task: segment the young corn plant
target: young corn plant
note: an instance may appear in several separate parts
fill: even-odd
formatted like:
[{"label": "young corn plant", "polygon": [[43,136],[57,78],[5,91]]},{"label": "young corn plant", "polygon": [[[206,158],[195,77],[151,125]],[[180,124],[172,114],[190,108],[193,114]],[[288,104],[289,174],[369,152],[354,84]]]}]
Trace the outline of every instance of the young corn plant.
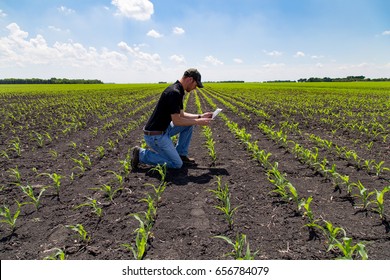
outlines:
[{"label": "young corn plant", "polygon": [[306,199],[302,198],[299,204],[298,209],[299,210],[303,209],[302,208],[302,206],[305,210],[303,215],[307,217],[309,221],[310,222],[304,225],[307,226],[307,227],[312,228],[318,227],[318,225],[316,222],[319,220],[314,219],[314,215],[311,208],[310,204],[311,204],[313,198],[311,196]]},{"label": "young corn plant", "polygon": [[21,145],[21,143],[19,137],[15,137],[14,139],[10,141],[10,148],[7,149],[16,153],[17,157],[20,157],[21,155],[22,150]]},{"label": "young corn plant", "polygon": [[111,173],[114,174],[115,177],[120,187],[122,187],[124,182],[124,177],[120,174],[117,173],[113,171],[107,171],[107,173]]},{"label": "young corn plant", "polygon": [[232,241],[229,237],[223,236],[216,236],[213,238],[218,238],[223,240],[230,244],[233,248],[232,252],[225,254],[225,256],[231,256],[236,260],[254,260],[255,256],[257,255],[258,251],[251,253],[249,245],[249,241],[248,243],[245,234],[237,234],[235,242]]},{"label": "young corn plant", "polygon": [[86,230],[85,230],[83,225],[81,224],[78,224],[74,225],[66,225],[66,227],[76,232],[80,238],[82,242],[84,242],[88,243],[90,241],[90,237]]},{"label": "young corn plant", "polygon": [[132,215],[139,223],[139,227],[134,231],[138,234],[136,234],[135,243],[135,247],[131,244],[122,244],[122,247],[123,246],[131,251],[135,260],[142,260],[145,254],[147,248],[147,244],[150,232],[145,228],[145,225],[143,221],[138,214],[132,214]]},{"label": "young corn plant", "polygon": [[103,192],[105,196],[109,199],[110,202],[114,203],[114,196],[119,192],[123,190],[123,187],[118,187],[120,188],[115,189],[109,185],[105,184],[104,184],[99,188],[90,188],[93,190],[99,190]]},{"label": "young corn plant", "polygon": [[295,187],[289,182],[287,185],[288,188],[290,193],[289,199],[294,201],[296,204],[298,208],[299,206],[299,196],[297,191]]},{"label": "young corn plant", "polygon": [[155,221],[157,214],[157,210],[156,201],[148,194],[147,198],[145,198],[140,200],[141,202],[145,202],[148,206],[148,208],[146,212],[144,213],[145,215],[145,219],[144,224],[146,224],[146,227],[147,231],[150,231]]},{"label": "young corn plant", "polygon": [[344,256],[338,259],[348,260],[352,260],[359,254],[362,260],[366,260],[368,259],[368,255],[365,248],[365,244],[362,242],[360,242],[352,246],[352,238],[347,237],[343,237],[341,243],[338,239],[334,245],[334,247],[339,249],[343,255]]},{"label": "young corn plant", "polygon": [[72,169],[79,169],[80,171],[81,172],[77,175],[80,177],[83,176],[84,172],[85,174],[86,168],[84,165],[83,161],[79,159],[71,158],[77,165]]},{"label": "young corn plant", "polygon": [[335,248],[338,241],[338,238],[340,234],[342,234],[342,238],[346,237],[346,233],[344,229],[340,227],[335,227],[331,222],[324,220],[325,226],[323,227],[319,226],[320,230],[321,228],[323,232],[326,237],[327,237],[329,246],[328,247],[327,251],[329,251]]},{"label": "young corn plant", "polygon": [[390,168],[385,167],[383,166],[385,162],[383,161],[382,161],[378,163],[374,162],[373,165],[375,172],[376,176],[378,176],[385,171],[390,171]]},{"label": "young corn plant", "polygon": [[360,198],[362,202],[363,203],[359,205],[361,206],[363,210],[367,210],[368,205],[372,203],[373,202],[369,200],[370,197],[375,194],[375,191],[369,192],[368,191],[363,184],[359,181],[356,183],[352,184],[357,187],[359,191],[360,192],[356,195],[353,196]]},{"label": "young corn plant", "polygon": [[382,191],[379,191],[375,190],[376,196],[376,200],[372,202],[375,203],[377,206],[377,208],[372,209],[377,212],[379,214],[381,219],[383,220],[385,219],[384,208],[384,196],[386,192],[390,191],[390,186],[386,186]]},{"label": "young corn plant", "polygon": [[87,154],[83,152],[84,153],[79,153],[79,155],[83,160],[84,158],[84,160],[87,164],[87,165],[89,169],[92,165],[91,159]]},{"label": "young corn plant", "polygon": [[166,181],[166,177],[167,169],[165,162],[163,165],[158,164],[157,166],[151,169],[151,171],[156,171],[158,172],[160,176],[160,180],[161,182],[165,182]]},{"label": "young corn plant", "polygon": [[17,205],[17,209],[16,210],[12,215],[11,210],[8,206],[4,205],[1,207],[0,208],[0,216],[4,217],[5,218],[0,220],[1,223],[5,223],[9,225],[12,232],[13,233],[14,233],[16,225],[16,222],[20,214],[20,212],[22,204],[21,204],[17,201],[16,200]]},{"label": "young corn plant", "polygon": [[209,156],[211,157],[212,163],[210,164],[215,165],[217,157],[215,149],[215,142],[212,136],[212,132],[210,128],[208,127],[204,127],[203,130],[203,132],[206,138],[206,140],[205,144],[209,152]]},{"label": "young corn plant", "polygon": [[121,160],[118,162],[120,163],[122,167],[123,173],[125,177],[129,175],[131,170],[131,162],[130,157],[128,154],[126,158],[127,159]]},{"label": "young corn plant", "polygon": [[287,201],[289,198],[288,194],[286,190],[286,187],[289,182],[288,181],[284,176],[278,169],[278,164],[276,161],[274,165],[270,170],[267,171],[268,180],[277,188],[273,190],[270,192],[275,193],[281,197],[282,199]]},{"label": "young corn plant", "polygon": [[232,229],[233,225],[233,216],[234,214],[240,206],[238,206],[234,208],[231,207],[230,196],[229,187],[227,183],[225,184],[223,188],[222,187],[221,177],[219,175],[217,178],[217,189],[215,190],[210,190],[211,192],[215,194],[216,198],[220,201],[221,205],[219,205],[215,206],[215,208],[221,211],[224,215],[227,221],[228,221],[229,229]]},{"label": "young corn plant", "polygon": [[105,155],[105,148],[103,146],[99,146],[96,148],[96,152],[97,150],[99,160],[101,160]]},{"label": "young corn plant", "polygon": [[229,229],[232,229],[233,227],[233,216],[234,214],[240,206],[238,206],[232,209],[231,207],[230,198],[230,193],[225,199],[222,206],[215,206],[215,208],[221,211],[224,215],[226,220],[228,221]]},{"label": "young corn plant", "polygon": [[52,254],[44,258],[44,260],[65,260],[66,258],[66,256],[65,251],[59,248],[55,248],[54,250],[55,250]]},{"label": "young corn plant", "polygon": [[16,168],[8,168],[10,169],[6,172],[9,173],[11,178],[13,178],[13,182],[12,184],[16,185],[20,185],[21,183],[21,173],[19,171],[18,166],[14,167]]},{"label": "young corn plant", "polygon": [[157,205],[161,200],[162,194],[165,191],[167,184],[166,182],[160,182],[160,184],[156,187],[155,185],[151,184],[146,184],[144,185],[153,187],[154,191],[155,199]]},{"label": "young corn plant", "polygon": [[227,183],[222,188],[222,180],[220,176],[217,176],[217,188],[214,190],[208,190],[211,192],[216,196],[219,201],[223,202],[229,194],[229,187]]},{"label": "young corn plant", "polygon": [[102,216],[102,208],[97,205],[100,204],[96,199],[88,198],[89,202],[86,202],[74,207],[75,210],[80,208],[83,207],[89,207],[93,210],[91,211],[96,214],[99,218],[99,220]]},{"label": "young corn plant", "polygon": [[33,187],[29,185],[25,185],[27,186],[20,186],[22,190],[22,192],[28,196],[31,200],[30,202],[23,203],[26,204],[33,204],[38,212],[39,208],[41,201],[41,197],[44,191],[46,191],[46,188],[42,188],[38,195],[39,196],[35,196]]},{"label": "young corn plant", "polygon": [[47,176],[52,180],[53,184],[52,188],[53,187],[54,187],[56,191],[56,195],[58,198],[59,200],[59,194],[61,187],[61,179],[64,178],[60,175],[56,173],[51,173],[53,174],[47,173],[42,173],[38,175],[41,176]]}]

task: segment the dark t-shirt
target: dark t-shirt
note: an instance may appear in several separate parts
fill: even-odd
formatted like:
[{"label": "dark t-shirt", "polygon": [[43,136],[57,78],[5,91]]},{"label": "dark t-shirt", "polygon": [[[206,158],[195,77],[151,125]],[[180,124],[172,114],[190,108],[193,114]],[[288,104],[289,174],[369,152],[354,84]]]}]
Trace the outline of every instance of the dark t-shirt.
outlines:
[{"label": "dark t-shirt", "polygon": [[171,121],[171,114],[178,114],[183,108],[183,103],[184,91],[183,87],[179,81],[177,81],[165,89],[162,94],[150,118],[145,126],[145,130],[152,131],[165,131],[168,127]]}]

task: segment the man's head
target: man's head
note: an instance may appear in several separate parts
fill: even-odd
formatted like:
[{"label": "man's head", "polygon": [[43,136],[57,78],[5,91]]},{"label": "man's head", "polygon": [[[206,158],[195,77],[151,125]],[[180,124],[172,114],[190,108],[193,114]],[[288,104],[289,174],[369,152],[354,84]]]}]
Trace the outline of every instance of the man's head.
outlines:
[{"label": "man's head", "polygon": [[[193,78],[192,79],[192,81],[191,81],[195,87],[192,86],[193,88],[190,90],[186,90],[189,91],[190,91],[196,88],[196,86],[203,89],[203,85],[201,81],[201,75],[198,71],[198,70],[194,68],[189,68],[191,69],[186,70],[183,75],[183,79]],[[189,85],[191,88],[191,84]]]}]

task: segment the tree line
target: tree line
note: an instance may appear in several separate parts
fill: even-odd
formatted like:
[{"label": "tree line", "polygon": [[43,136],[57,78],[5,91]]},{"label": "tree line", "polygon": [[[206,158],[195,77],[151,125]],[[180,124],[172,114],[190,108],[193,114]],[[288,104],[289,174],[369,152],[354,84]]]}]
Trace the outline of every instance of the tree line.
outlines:
[{"label": "tree line", "polygon": [[55,78],[46,79],[34,78],[24,79],[22,78],[7,78],[3,79],[0,79],[0,84],[103,84],[102,80],[92,79],[93,80],[87,79],[77,79]]},{"label": "tree line", "polygon": [[373,79],[367,78],[364,76],[346,76],[348,77],[340,78],[331,78],[327,77],[321,78],[313,77],[306,79],[299,79],[298,82],[347,82],[366,81],[390,81],[390,78],[375,78]]}]

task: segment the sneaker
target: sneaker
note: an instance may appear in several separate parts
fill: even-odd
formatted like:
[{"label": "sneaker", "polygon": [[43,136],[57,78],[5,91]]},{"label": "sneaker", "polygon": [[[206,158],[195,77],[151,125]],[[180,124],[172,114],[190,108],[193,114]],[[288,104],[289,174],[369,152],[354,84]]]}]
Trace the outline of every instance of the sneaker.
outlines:
[{"label": "sneaker", "polygon": [[195,163],[195,159],[194,158],[190,158],[186,156],[180,156],[180,157],[183,162],[184,163],[188,163],[186,164],[191,163],[191,164]]},{"label": "sneaker", "polygon": [[140,148],[137,146],[135,146],[132,151],[131,165],[132,169],[133,170],[137,169],[139,162],[139,156]]}]

